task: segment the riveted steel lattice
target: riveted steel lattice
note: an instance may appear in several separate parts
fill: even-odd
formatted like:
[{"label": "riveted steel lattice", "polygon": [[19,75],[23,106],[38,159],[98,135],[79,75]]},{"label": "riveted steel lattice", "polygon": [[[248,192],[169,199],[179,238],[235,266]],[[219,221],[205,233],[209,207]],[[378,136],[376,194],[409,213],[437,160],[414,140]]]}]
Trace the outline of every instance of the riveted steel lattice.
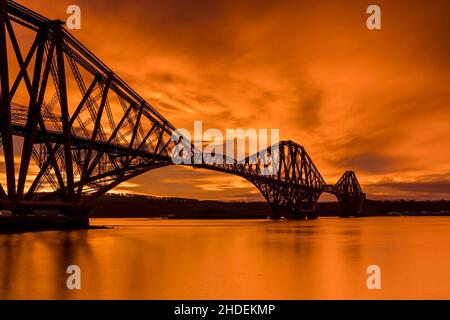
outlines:
[{"label": "riveted steel lattice", "polygon": [[[8,208],[14,212],[38,208],[83,208],[91,201],[125,181],[150,170],[174,164],[170,158],[177,143],[171,140],[175,127],[75,38],[63,28],[61,21],[52,21],[12,1],[0,0],[0,145],[2,172],[0,176],[0,208]],[[220,164],[202,162],[193,166],[239,175],[254,184],[269,203],[273,211],[273,217],[314,217],[314,209],[318,198],[323,191],[334,193],[350,215],[360,213],[364,196],[353,172],[346,173],[336,186],[331,187],[327,185],[304,148],[292,141],[283,141],[272,148],[276,151],[277,160],[274,174],[263,175],[254,155],[242,162],[233,160]]]}]

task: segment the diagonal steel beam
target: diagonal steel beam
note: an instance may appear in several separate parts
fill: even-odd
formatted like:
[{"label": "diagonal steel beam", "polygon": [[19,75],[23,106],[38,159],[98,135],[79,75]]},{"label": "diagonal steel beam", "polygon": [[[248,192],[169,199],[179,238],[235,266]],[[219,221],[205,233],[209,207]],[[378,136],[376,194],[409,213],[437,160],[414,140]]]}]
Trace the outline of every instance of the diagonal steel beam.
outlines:
[{"label": "diagonal steel beam", "polygon": [[130,157],[130,153],[133,147],[137,132],[139,127],[142,114],[144,106],[142,103],[139,109],[137,118],[135,123],[134,126],[131,140],[130,141],[127,152],[126,157],[124,168],[126,168],[128,165]]},{"label": "diagonal steel beam", "polygon": [[[106,143],[106,146],[112,145],[111,144],[117,135],[121,128],[124,122],[128,117],[128,116],[131,111],[135,106],[134,104],[130,104],[130,105],[123,116],[122,117],[115,129]],[[98,150],[96,157],[94,159],[90,165],[86,175],[89,177],[92,173],[95,168],[96,165],[98,164],[105,152],[103,148],[102,150]]]},{"label": "diagonal steel beam", "polygon": [[80,180],[80,185],[77,192],[77,197],[80,197],[82,190],[84,181],[86,178],[87,171],[89,167],[90,162],[93,150],[94,142],[96,141],[97,135],[100,129],[102,116],[106,103],[110,86],[112,80],[112,76],[108,76],[103,92],[102,100],[100,104],[98,112],[96,116],[96,120],[86,157],[85,156],[84,163],[82,173]]},{"label": "diagonal steel beam", "polygon": [[1,136],[3,144],[3,147],[5,162],[8,197],[12,200],[16,200],[15,168],[14,165],[14,158],[13,143],[11,125],[11,117],[10,94],[9,81],[8,62],[8,58],[6,36],[7,2],[5,0],[0,0],[0,79],[1,85],[0,124]]},{"label": "diagonal steel beam", "polygon": [[[35,63],[33,82],[31,86],[29,77],[27,73],[26,66],[21,56],[20,51],[17,51],[18,45],[11,25],[8,22],[8,28],[10,31],[10,37],[12,38],[17,57],[22,71],[23,77],[30,91],[30,96],[29,113],[28,111],[26,134],[24,140],[18,183],[17,188],[17,192],[18,198],[23,197],[24,188],[30,162],[33,145],[35,141],[37,131],[38,117],[41,111],[41,107],[43,103],[45,92],[49,75],[50,65],[50,61],[46,61],[43,77],[41,82],[41,75],[45,46],[46,38],[43,33],[38,33],[41,35],[39,41]],[[51,46],[49,57],[51,57],[54,49],[54,41]],[[36,96],[39,91],[39,97]]]},{"label": "diagonal steel beam", "polygon": [[112,189],[117,186],[121,183],[125,181],[149,171],[158,167],[162,166],[166,166],[166,164],[160,164],[162,165],[149,166],[141,170],[135,171],[126,176],[124,175],[121,177],[116,179],[115,181],[108,185],[102,188],[95,193],[83,199],[81,203],[82,205],[86,205],[87,204],[96,198]]},{"label": "diagonal steel beam", "polygon": [[60,186],[60,189],[64,192],[65,188],[64,183],[60,169],[57,162],[56,155],[49,140],[46,128],[41,114],[39,114],[38,117],[39,124],[41,131],[43,134],[46,147],[49,154],[49,159],[51,163],[57,177],[58,182]]},{"label": "diagonal steel beam", "polygon": [[[26,57],[25,62],[25,68],[27,69],[35,52],[42,37],[42,33],[46,33],[43,31],[41,31],[42,29],[37,34],[33,43]],[[23,75],[21,71],[19,71],[10,91],[10,99],[12,100],[15,94],[22,79]]]},{"label": "diagonal steel beam", "polygon": [[82,110],[87,101],[92,93],[95,87],[100,79],[100,75],[96,75],[93,80],[76,109],[72,115],[71,119],[70,120],[70,125],[72,126],[75,120],[78,116]]},{"label": "diagonal steel beam", "polygon": [[[41,168],[38,174],[32,184],[30,188],[25,197],[25,199],[30,199],[32,196],[41,179],[42,178],[44,173],[52,162],[53,161],[49,158],[48,158],[41,167]],[[94,81],[90,87],[88,91],[84,97],[83,98],[77,109],[81,109],[84,104],[88,98],[89,97],[88,93],[93,90],[94,85]],[[61,145],[62,144],[59,140],[51,150],[51,151],[54,155],[58,149],[59,149]],[[77,113],[74,113],[71,118],[70,121],[70,125],[73,125],[78,115]],[[98,76],[97,79],[99,79]]]},{"label": "diagonal steel beam", "polygon": [[64,43],[63,30],[61,24],[57,23],[54,28],[56,45],[57,70],[58,72],[58,85],[60,100],[61,114],[61,118],[63,133],[62,131],[64,146],[64,158],[68,192],[69,200],[74,201],[74,179],[72,158],[71,145],[71,126],[69,120],[68,102],[64,58]]}]

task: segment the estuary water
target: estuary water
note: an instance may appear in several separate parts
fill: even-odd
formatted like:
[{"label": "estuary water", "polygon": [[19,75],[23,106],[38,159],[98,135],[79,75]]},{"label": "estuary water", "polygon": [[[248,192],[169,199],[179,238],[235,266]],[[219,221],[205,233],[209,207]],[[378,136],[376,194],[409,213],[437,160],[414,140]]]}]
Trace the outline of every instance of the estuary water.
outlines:
[{"label": "estuary water", "polygon": [[[376,217],[351,219],[323,218],[313,221],[226,220],[111,219],[91,219],[91,224],[112,228],[80,231],[55,231],[0,235],[0,299],[392,299],[396,298],[407,299],[450,299],[450,217]],[[81,290],[67,290],[66,280],[70,276],[66,272],[69,265],[79,265],[81,273]],[[378,265],[381,271],[381,289],[368,290],[366,282],[369,275],[366,271],[369,265]]]}]

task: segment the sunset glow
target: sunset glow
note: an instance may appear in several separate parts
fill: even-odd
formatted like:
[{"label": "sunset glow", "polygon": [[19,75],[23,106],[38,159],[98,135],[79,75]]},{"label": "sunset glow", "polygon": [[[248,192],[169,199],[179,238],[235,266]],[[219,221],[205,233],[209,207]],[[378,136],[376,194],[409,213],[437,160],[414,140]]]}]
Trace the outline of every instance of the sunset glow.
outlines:
[{"label": "sunset glow", "polygon": [[[366,26],[365,1],[338,2],[318,1],[212,1],[84,0],[77,2],[82,11],[82,29],[70,32],[146,99],[176,127],[191,129],[195,120],[202,120],[205,128],[269,128],[279,128],[281,140],[293,140],[305,146],[327,183],[333,183],[348,169],[354,170],[370,199],[450,199],[450,58],[450,1],[377,1],[383,9],[383,30],[368,30]],[[240,200],[263,199],[252,185],[239,177],[189,168],[173,166],[152,171],[118,187],[116,191],[164,196],[179,196],[204,199]],[[66,0],[24,0],[20,3],[50,18],[65,20],[67,6],[74,2]]]}]

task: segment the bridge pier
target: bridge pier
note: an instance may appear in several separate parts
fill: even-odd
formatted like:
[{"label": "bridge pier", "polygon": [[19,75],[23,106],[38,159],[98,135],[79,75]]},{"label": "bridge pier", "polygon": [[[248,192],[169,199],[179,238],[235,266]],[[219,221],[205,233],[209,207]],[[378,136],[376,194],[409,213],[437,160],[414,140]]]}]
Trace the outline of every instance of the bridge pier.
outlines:
[{"label": "bridge pier", "polygon": [[11,210],[12,215],[17,216],[21,216],[28,215],[33,213],[33,210],[29,208],[16,207]]},{"label": "bridge pier", "polygon": [[279,220],[281,218],[280,207],[277,205],[270,205],[272,211],[272,215],[269,217],[274,220]]},{"label": "bridge pier", "polygon": [[307,215],[305,213],[301,212],[291,212],[290,214],[286,215],[285,219],[298,220],[305,220],[307,219]]},{"label": "bridge pier", "polygon": [[87,228],[90,226],[89,221],[89,216],[90,208],[86,207],[74,207],[72,208],[61,208],[59,211],[60,213],[68,218],[68,224],[70,228]]},{"label": "bridge pier", "polygon": [[291,206],[284,204],[278,205],[280,204],[270,204],[272,211],[271,219],[276,220],[280,219],[282,216],[286,219],[301,220],[306,220],[317,219],[318,215],[315,210],[310,210],[306,209],[302,210],[295,207],[296,206]]},{"label": "bridge pier", "polygon": [[[365,197],[353,171],[346,171],[335,186],[327,185],[304,147],[292,141],[282,141],[253,155],[248,156],[243,162],[222,155],[222,161],[211,163],[203,158],[202,153],[191,143],[177,151],[178,144],[171,138],[178,130],[116,75],[86,48],[65,30],[59,22],[47,19],[12,1],[0,0],[0,148],[3,148],[4,164],[2,174],[6,183],[6,189],[0,182],[0,205],[21,219],[42,220],[42,224],[48,225],[57,219],[60,226],[85,228],[89,226],[88,208],[77,207],[81,204],[86,204],[122,183],[150,170],[175,164],[171,155],[190,149],[191,161],[182,164],[237,175],[253,183],[263,195],[272,208],[272,219],[279,219],[283,216],[289,219],[316,219],[315,204],[323,190],[351,200],[349,210],[344,203],[343,215],[352,212],[361,213],[361,202]],[[28,28],[29,38],[35,37],[33,50],[22,51],[17,42],[14,29],[17,25],[23,31]],[[9,79],[8,68],[10,63],[16,68],[18,60],[21,71],[11,88]],[[22,149],[20,168],[15,169],[14,152],[18,148]],[[31,72],[28,61],[34,66],[34,74],[30,88],[25,71]],[[30,170],[32,158],[39,168],[37,175]],[[42,107],[53,101],[53,97],[57,98],[50,111]],[[57,89],[55,94],[47,83],[50,78]],[[272,169],[268,170],[264,156],[269,156]],[[99,103],[92,113],[91,106],[93,99]],[[14,48],[9,56],[7,43],[12,43]],[[119,96],[122,107],[114,107]],[[93,130],[85,128],[87,123],[93,123]],[[52,130],[44,128],[46,123],[51,124]],[[196,163],[197,155],[201,156],[200,163]],[[32,179],[30,187],[24,187]],[[28,62],[21,61],[26,55]],[[108,123],[107,128],[103,128],[103,123]],[[76,82],[78,86],[67,86]]]},{"label": "bridge pier", "polygon": [[318,215],[316,211],[310,211],[308,212],[307,213],[307,219],[309,220],[313,219],[317,219],[318,217]]},{"label": "bridge pier", "polygon": [[10,214],[2,216],[0,220],[0,232],[6,229],[9,230],[25,231],[46,230],[64,230],[87,229],[89,228],[89,208],[80,208],[68,207],[64,208],[50,207],[11,206],[6,206],[2,205],[0,208],[3,213],[9,212]]},{"label": "bridge pier", "polygon": [[286,220],[287,219],[300,220],[308,220],[317,219],[318,217],[317,213],[314,211],[292,211],[285,215]]},{"label": "bridge pier", "polygon": [[346,218],[347,217],[359,217],[364,216],[363,208],[364,202],[360,204],[361,203],[355,203],[352,200],[341,197],[338,200],[340,207],[340,217]]}]

